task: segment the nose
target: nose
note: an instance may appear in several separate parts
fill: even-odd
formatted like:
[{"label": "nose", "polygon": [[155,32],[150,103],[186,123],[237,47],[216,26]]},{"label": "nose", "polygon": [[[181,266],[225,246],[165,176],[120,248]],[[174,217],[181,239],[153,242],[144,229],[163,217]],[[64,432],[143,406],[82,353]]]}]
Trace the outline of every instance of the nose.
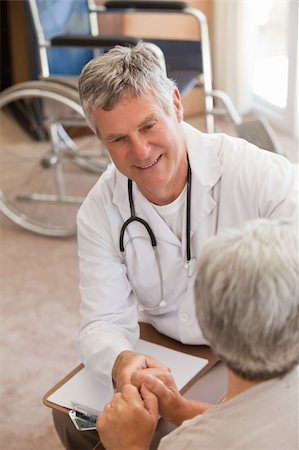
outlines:
[{"label": "nose", "polygon": [[150,145],[145,137],[138,134],[131,138],[131,144],[130,149],[134,157],[138,159],[142,160],[147,158],[150,152]]}]

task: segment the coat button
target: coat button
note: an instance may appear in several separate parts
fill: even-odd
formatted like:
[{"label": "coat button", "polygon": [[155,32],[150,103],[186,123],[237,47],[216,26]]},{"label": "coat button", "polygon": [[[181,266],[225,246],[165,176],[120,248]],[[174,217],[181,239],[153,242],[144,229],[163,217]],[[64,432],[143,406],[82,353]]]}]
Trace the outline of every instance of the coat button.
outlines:
[{"label": "coat button", "polygon": [[181,313],[180,316],[180,318],[182,322],[186,322],[188,321],[190,317],[189,314],[185,313]]}]

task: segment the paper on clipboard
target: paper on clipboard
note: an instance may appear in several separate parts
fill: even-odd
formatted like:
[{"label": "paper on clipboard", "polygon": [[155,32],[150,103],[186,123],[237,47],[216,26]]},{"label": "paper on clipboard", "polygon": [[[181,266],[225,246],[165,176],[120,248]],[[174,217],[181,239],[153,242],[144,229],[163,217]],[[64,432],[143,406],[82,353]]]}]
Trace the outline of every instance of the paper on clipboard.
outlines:
[{"label": "paper on clipboard", "polygon": [[[106,386],[98,382],[89,371],[87,368],[83,368],[47,398],[47,401],[66,408],[72,409],[74,402],[100,412],[103,408],[110,400],[114,392]],[[155,357],[168,367],[170,368],[173,377],[179,390],[180,390],[208,364],[208,360],[167,348],[163,346],[139,339],[135,347],[136,351],[143,354],[148,354]]]}]

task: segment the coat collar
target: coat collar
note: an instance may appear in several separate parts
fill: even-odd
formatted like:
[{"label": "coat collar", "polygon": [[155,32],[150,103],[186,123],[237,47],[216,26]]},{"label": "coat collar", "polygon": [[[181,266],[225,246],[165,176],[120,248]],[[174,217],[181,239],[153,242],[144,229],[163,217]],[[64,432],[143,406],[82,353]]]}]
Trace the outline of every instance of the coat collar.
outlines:
[{"label": "coat collar", "polygon": [[221,140],[220,135],[202,133],[190,125],[184,122],[182,126],[183,128],[186,140],[186,145],[193,176],[197,181],[199,186],[207,191],[211,189],[217,182],[221,176],[222,172],[219,157],[219,151],[221,144]]}]

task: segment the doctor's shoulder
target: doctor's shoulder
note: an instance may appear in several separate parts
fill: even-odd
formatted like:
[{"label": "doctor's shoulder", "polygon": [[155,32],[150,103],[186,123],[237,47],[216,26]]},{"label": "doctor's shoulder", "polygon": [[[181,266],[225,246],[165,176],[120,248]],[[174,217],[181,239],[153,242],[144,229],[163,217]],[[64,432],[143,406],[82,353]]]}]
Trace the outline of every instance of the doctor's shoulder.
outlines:
[{"label": "doctor's shoulder", "polygon": [[294,165],[283,156],[260,148],[253,144],[241,138],[229,136],[225,134],[219,134],[219,138],[221,138],[221,144],[218,150],[218,156],[221,162],[223,173],[230,172],[236,176],[241,173],[246,177],[253,177],[253,181],[256,179],[262,178],[271,168],[276,169],[276,172],[287,173],[294,173]]},{"label": "doctor's shoulder", "polygon": [[296,172],[296,167],[285,157],[269,151],[261,149],[250,143],[242,139],[224,136],[220,147],[218,153],[222,168],[221,182],[222,188],[230,197],[232,201],[234,199],[248,206],[260,217],[292,217],[298,215],[298,180]]}]

